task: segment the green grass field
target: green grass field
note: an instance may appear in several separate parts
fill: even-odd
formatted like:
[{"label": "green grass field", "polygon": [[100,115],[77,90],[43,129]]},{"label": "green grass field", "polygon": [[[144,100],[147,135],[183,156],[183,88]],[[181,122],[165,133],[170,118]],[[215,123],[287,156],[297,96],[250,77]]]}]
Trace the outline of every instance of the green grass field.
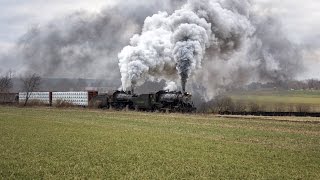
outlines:
[{"label": "green grass field", "polygon": [[26,108],[0,107],[0,179],[134,179],[320,179],[320,119],[315,118],[265,117],[221,117],[206,115],[155,114],[132,112],[119,112],[77,109]]},{"label": "green grass field", "polygon": [[249,103],[253,102],[265,107],[263,108],[267,111],[274,111],[275,106],[283,106],[285,111],[287,111],[291,109],[300,104],[306,105],[310,107],[310,111],[313,112],[320,112],[320,91],[276,91],[270,90],[272,91],[252,91],[244,92],[230,93],[226,95],[230,96],[233,100],[238,101]]}]

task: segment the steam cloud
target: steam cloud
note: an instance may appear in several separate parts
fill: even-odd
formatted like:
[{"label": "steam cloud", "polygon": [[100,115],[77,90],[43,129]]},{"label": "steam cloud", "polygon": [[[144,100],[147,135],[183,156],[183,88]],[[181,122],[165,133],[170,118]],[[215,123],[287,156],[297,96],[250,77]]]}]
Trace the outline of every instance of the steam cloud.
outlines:
[{"label": "steam cloud", "polygon": [[253,5],[248,1],[242,1],[230,0],[226,1],[220,0],[189,0],[182,8],[177,10],[170,15],[165,12],[161,12],[145,19],[143,31],[140,35],[136,35],[132,38],[129,46],[125,47],[119,55],[119,65],[122,78],[122,85],[124,90],[132,86],[138,86],[148,81],[158,81],[163,80],[171,82],[177,82],[180,77],[181,89],[185,92],[188,79],[199,87],[202,86],[206,89],[205,95],[210,98],[216,94],[217,90],[221,89],[231,84],[237,84],[241,85],[255,81],[278,81],[290,79],[300,72],[302,65],[300,51],[287,39],[281,29],[281,25],[274,17],[259,16],[253,9]]},{"label": "steam cloud", "polygon": [[188,77],[194,73],[194,71],[201,68],[201,62],[204,56],[206,47],[210,46],[209,40],[211,35],[211,26],[205,19],[200,17],[192,11],[188,3],[181,9],[176,11],[171,15],[161,12],[150,17],[145,20],[143,31],[141,35],[135,35],[131,40],[130,46],[125,47],[119,55],[119,64],[122,77],[122,84],[124,91],[129,87],[143,84],[147,80],[151,79],[160,80],[177,80],[177,70],[180,76],[182,88],[184,92]]},{"label": "steam cloud", "polygon": [[262,81],[282,81],[295,78],[303,69],[301,52],[298,47],[291,43],[286,36],[279,21],[271,15],[262,15],[254,7],[253,1],[247,0],[175,0],[153,1],[148,0],[136,1],[129,1],[119,0],[115,6],[106,8],[98,14],[92,14],[84,12],[78,12],[66,17],[54,20],[46,25],[33,28],[20,40],[16,52],[25,64],[24,69],[33,71],[49,77],[103,78],[110,81],[117,81],[121,79],[122,89],[126,90],[132,87],[137,87],[149,81],[154,82],[164,82],[170,90],[182,89],[195,92],[199,91],[205,98],[210,99],[227,86],[232,85],[243,85],[251,82]]}]

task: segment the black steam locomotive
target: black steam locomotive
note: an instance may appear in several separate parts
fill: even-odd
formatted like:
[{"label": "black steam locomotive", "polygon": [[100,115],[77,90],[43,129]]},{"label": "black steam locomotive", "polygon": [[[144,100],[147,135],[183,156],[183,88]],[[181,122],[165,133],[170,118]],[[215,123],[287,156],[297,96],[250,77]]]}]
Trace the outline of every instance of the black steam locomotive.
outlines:
[{"label": "black steam locomotive", "polygon": [[151,111],[172,112],[181,112],[185,113],[190,112],[195,112],[196,110],[191,100],[192,96],[187,93],[178,92],[174,91],[160,91],[156,93],[145,94],[137,95],[130,92],[117,91],[112,94],[107,94],[99,95],[92,99],[91,104],[94,104],[100,108],[111,108],[120,110],[125,108],[133,110]]}]

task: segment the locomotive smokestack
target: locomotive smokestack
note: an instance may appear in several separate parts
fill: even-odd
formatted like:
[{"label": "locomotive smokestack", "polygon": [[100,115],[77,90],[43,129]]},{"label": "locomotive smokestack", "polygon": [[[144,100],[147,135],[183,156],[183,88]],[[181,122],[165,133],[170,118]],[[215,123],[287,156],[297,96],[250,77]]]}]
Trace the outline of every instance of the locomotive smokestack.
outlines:
[{"label": "locomotive smokestack", "polygon": [[182,93],[185,93],[186,87],[186,80],[185,82],[182,78]]}]

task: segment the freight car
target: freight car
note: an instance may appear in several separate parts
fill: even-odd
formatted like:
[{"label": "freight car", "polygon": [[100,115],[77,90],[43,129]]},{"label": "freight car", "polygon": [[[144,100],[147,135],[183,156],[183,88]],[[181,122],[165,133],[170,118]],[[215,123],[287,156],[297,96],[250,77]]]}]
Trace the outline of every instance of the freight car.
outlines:
[{"label": "freight car", "polygon": [[24,92],[20,92],[19,95],[19,103],[21,104],[25,103],[27,97],[28,95],[28,102],[39,102],[37,103],[42,104],[51,105],[52,99],[51,100],[52,94],[51,92],[28,92],[30,93]]},{"label": "freight car", "polygon": [[96,96],[98,95],[98,92],[96,91],[81,91],[77,92],[52,92],[52,98],[51,100],[53,105],[62,101],[65,102],[72,104],[72,105],[85,107],[89,106],[90,101]]},{"label": "freight car", "polygon": [[19,100],[19,94],[17,93],[0,93],[0,104],[17,104]]}]

